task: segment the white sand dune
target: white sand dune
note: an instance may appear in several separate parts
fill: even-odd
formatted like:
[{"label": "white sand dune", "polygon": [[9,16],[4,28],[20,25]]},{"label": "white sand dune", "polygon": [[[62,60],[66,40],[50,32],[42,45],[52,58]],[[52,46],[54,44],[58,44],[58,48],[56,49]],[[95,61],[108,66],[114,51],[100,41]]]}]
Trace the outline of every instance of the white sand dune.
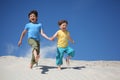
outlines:
[{"label": "white sand dune", "polygon": [[64,63],[62,70],[57,70],[54,59],[40,59],[38,67],[34,67],[31,71],[31,69],[29,69],[29,65],[30,59],[28,58],[20,58],[12,56],[3,56],[1,57],[0,58],[0,80],[120,80],[120,61],[79,61],[71,60],[71,64],[72,65],[68,66]]}]

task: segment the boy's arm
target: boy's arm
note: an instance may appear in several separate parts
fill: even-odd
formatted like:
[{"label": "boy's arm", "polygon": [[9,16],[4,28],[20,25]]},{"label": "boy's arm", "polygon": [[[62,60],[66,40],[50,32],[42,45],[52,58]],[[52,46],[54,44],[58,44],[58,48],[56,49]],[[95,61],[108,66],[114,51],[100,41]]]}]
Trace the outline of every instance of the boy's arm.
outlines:
[{"label": "boy's arm", "polygon": [[49,40],[51,39],[44,33],[43,29],[42,28],[40,32],[43,37]]},{"label": "boy's arm", "polygon": [[57,31],[50,39],[53,40],[57,37],[58,33]]},{"label": "boy's arm", "polygon": [[22,40],[25,35],[27,31],[28,30],[23,30],[22,35],[21,33],[20,39],[18,43],[18,47],[19,46],[22,44]]},{"label": "boy's arm", "polygon": [[68,39],[69,41],[70,39],[70,43],[71,41],[74,45],[74,41],[70,36],[69,34]]}]

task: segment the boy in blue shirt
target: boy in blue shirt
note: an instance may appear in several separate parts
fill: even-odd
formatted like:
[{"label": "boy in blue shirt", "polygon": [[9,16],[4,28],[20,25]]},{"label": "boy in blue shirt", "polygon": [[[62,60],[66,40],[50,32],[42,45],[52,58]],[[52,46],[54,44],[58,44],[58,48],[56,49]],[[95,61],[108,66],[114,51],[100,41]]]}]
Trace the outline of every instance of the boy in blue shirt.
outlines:
[{"label": "boy in blue shirt", "polygon": [[40,34],[45,38],[49,40],[51,39],[44,33],[44,32],[42,28],[42,24],[41,23],[37,23],[38,16],[38,12],[36,10],[32,10],[28,15],[29,19],[30,22],[25,25],[25,29],[23,30],[21,35],[20,38],[19,43],[18,41],[18,45],[19,47],[22,43],[22,40],[26,33],[28,32],[28,42],[29,44],[32,48],[32,57],[30,65],[31,70],[33,66],[33,65],[38,63],[39,58],[40,56],[39,57],[40,47],[40,41],[39,43],[40,39],[40,35],[38,34]]}]

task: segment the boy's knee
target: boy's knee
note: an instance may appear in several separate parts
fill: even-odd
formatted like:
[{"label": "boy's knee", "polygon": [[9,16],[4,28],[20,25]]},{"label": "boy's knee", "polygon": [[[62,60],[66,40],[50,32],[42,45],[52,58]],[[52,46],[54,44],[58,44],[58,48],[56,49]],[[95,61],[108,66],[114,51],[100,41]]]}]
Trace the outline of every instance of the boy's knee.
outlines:
[{"label": "boy's knee", "polygon": [[33,51],[33,52],[37,53],[38,56],[39,54],[39,49],[34,48]]},{"label": "boy's knee", "polygon": [[73,51],[72,51],[67,55],[73,57],[74,57],[75,53],[74,49]]}]

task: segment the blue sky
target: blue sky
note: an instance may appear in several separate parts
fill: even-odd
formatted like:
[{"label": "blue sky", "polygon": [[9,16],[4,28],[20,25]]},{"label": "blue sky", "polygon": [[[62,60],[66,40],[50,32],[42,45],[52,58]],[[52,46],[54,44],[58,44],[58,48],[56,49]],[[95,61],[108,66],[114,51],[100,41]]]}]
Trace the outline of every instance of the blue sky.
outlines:
[{"label": "blue sky", "polygon": [[[25,24],[29,22],[28,18],[27,14],[28,15],[29,11],[33,10],[34,9],[38,11],[39,15],[38,22],[41,22],[43,25],[44,31],[48,36],[52,36],[59,28],[57,24],[58,20],[63,19],[65,19],[69,21],[68,29],[70,32],[71,36],[74,40],[76,44],[70,44],[71,47],[75,49],[76,53],[75,52],[75,57],[72,59],[79,60],[120,60],[120,1],[118,0],[49,0],[51,1],[45,0],[18,0],[20,1],[12,0],[0,0],[0,13],[1,17],[0,22],[0,51],[0,56],[9,55],[22,56],[31,55],[30,48],[30,47],[27,42],[27,35],[24,37],[23,42],[21,47],[17,47],[17,43],[19,39],[21,33],[24,28]],[[42,37],[41,38],[41,56],[45,57],[54,58],[55,58],[56,50],[56,40],[53,42],[47,40]]]}]

